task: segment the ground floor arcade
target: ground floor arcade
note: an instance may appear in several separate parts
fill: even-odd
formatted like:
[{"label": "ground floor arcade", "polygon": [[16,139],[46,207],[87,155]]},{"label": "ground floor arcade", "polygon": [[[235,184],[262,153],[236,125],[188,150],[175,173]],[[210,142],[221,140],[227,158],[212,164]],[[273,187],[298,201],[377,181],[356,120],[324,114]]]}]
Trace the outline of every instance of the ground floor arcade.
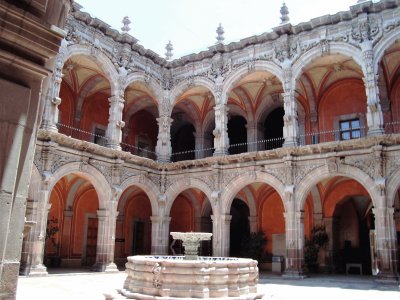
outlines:
[{"label": "ground floor arcade", "polygon": [[[33,172],[26,217],[28,230],[24,237],[21,273],[31,275],[45,275],[48,268],[57,266],[66,267],[92,266],[93,271],[115,271],[117,266],[125,264],[126,256],[140,254],[178,254],[182,252],[181,245],[170,238],[170,231],[200,231],[213,233],[213,240],[201,248],[202,255],[225,256],[249,256],[245,247],[252,233],[263,232],[266,242],[262,247],[262,256],[258,258],[268,270],[272,270],[273,257],[283,257],[282,271],[285,277],[302,277],[308,271],[314,271],[313,264],[321,271],[337,273],[348,273],[373,274],[385,280],[397,279],[400,223],[399,212],[400,169],[393,167],[394,160],[388,162],[386,180],[371,179],[371,171],[363,167],[362,162],[350,163],[356,156],[335,159],[321,157],[309,163],[292,161],[287,157],[279,164],[264,164],[250,167],[244,163],[233,163],[220,170],[215,167],[201,168],[191,172],[184,171],[158,174],[125,166],[119,172],[119,184],[111,183],[106,171],[95,159],[85,162],[63,158],[63,163],[54,161],[51,177],[42,176],[43,171],[36,167]],[[318,230],[323,230],[325,242],[321,244],[315,236]],[[369,153],[357,156],[367,161]],[[291,180],[287,174],[297,174]]]}]

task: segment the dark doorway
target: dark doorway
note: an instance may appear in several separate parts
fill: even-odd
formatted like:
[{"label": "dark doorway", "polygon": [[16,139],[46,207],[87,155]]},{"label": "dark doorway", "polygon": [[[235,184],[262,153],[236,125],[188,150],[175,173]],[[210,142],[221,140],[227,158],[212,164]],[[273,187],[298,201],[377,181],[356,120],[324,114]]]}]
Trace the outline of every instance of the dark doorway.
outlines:
[{"label": "dark doorway", "polygon": [[265,120],[264,125],[264,137],[266,141],[265,150],[269,150],[278,148],[282,147],[284,141],[283,138],[283,131],[284,123],[283,118],[285,113],[283,107],[279,107],[270,112]]},{"label": "dark doorway", "polygon": [[145,254],[145,243],[144,239],[145,235],[145,223],[142,221],[136,220],[138,221],[134,221],[133,228],[132,252],[132,255],[140,255]]},{"label": "dark doorway", "polygon": [[246,127],[247,121],[241,116],[232,116],[228,122],[228,134],[230,147],[229,148],[229,154],[236,154],[240,153],[247,152],[247,131]]},{"label": "dark doorway", "polygon": [[89,218],[88,221],[87,231],[86,252],[86,256],[84,265],[88,266],[92,266],[96,261],[97,242],[98,226],[98,219],[96,218]]},{"label": "dark doorway", "polygon": [[374,218],[371,209],[369,208],[370,200],[365,197],[362,196],[358,197],[352,197],[337,204],[334,214],[334,223],[332,236],[333,240],[333,270],[337,273],[364,275],[371,275],[372,271],[371,264],[370,232],[374,230]]},{"label": "dark doorway", "polygon": [[[195,159],[195,139],[194,132],[195,134],[195,129],[193,125],[188,123],[184,123],[174,130],[171,130],[172,134],[171,136],[172,156],[172,161],[176,161],[187,160]],[[180,153],[187,151],[191,151],[187,153]]]},{"label": "dark doorway", "polygon": [[242,240],[250,234],[249,217],[249,209],[246,203],[239,199],[234,199],[231,208],[230,213],[232,217],[230,227],[230,256],[236,257],[240,256],[241,252],[241,248]]}]

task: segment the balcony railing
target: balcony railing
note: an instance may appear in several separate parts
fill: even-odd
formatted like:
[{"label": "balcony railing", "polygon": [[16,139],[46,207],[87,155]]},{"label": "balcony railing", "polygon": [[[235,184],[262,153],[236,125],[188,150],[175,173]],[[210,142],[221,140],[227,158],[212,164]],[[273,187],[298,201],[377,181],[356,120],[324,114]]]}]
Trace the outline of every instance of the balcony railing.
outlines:
[{"label": "balcony railing", "polygon": [[[106,146],[108,141],[106,137],[101,135],[96,134],[72,127],[64,124],[58,123],[57,125],[60,133],[61,133],[73,138],[90,142],[97,144],[101,146]],[[121,143],[122,151],[129,152],[134,155],[142,157],[149,158],[155,160],[156,158],[156,153],[148,149],[137,147],[137,146],[125,143]]]},{"label": "balcony railing", "polygon": [[[350,130],[335,130],[323,131],[312,133],[303,134],[299,136],[299,146],[327,143],[328,142],[351,140],[364,138],[367,134],[367,127],[357,127]],[[272,150],[283,147],[284,137],[277,137],[279,138],[268,139],[252,142],[233,144],[228,146],[228,152],[230,155],[249,152]],[[89,132],[66,125],[62,124],[58,124],[59,132],[73,138],[83,140],[104,146],[108,143],[106,137]],[[194,160],[212,156],[216,148],[208,148],[204,149],[200,149],[184,151],[172,153],[171,158],[172,162],[187,160]],[[155,160],[157,157],[155,151],[138,147],[127,143],[121,143],[122,150],[138,156]],[[384,124],[384,134],[389,134],[400,133],[400,121],[389,122]]]}]

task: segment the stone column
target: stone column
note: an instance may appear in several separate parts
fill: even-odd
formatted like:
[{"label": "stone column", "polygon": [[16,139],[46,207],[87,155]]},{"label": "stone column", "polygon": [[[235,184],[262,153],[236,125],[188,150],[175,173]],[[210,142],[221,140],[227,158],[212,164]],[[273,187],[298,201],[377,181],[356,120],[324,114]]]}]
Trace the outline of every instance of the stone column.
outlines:
[{"label": "stone column", "polygon": [[58,122],[59,112],[58,107],[61,103],[61,99],[59,95],[63,74],[62,73],[63,64],[62,55],[58,53],[56,60],[56,65],[51,78],[51,83],[48,89],[47,94],[45,98],[44,109],[42,117],[42,122],[39,128],[54,132],[58,132],[57,124]]},{"label": "stone column", "polygon": [[284,81],[283,85],[284,93],[282,94],[284,101],[284,112],[285,110],[284,121],[283,136],[285,140],[284,147],[298,146],[299,136],[299,131],[297,111],[297,103],[294,94],[295,87],[292,78],[292,73],[291,66],[289,61],[285,61],[283,64],[283,69]]},{"label": "stone column", "polygon": [[248,146],[247,148],[248,152],[258,151],[257,150],[257,124],[256,124],[253,122],[246,124],[247,134],[247,140]]},{"label": "stone column", "polygon": [[[205,146],[204,145],[204,133],[202,132],[194,132],[195,140],[195,149],[198,150],[204,150]],[[204,152],[202,151],[196,151],[195,154],[195,158],[198,159],[204,158]]]},{"label": "stone column", "polygon": [[374,55],[372,41],[366,40],[361,44],[364,66],[364,78],[363,78],[366,91],[367,101],[367,114],[366,114],[368,129],[368,135],[370,136],[383,134],[383,115],[380,103],[379,95],[378,80],[378,75],[374,72],[373,61]]},{"label": "stone column", "polygon": [[229,256],[230,236],[230,222],[233,216],[229,215],[211,215],[213,230],[213,256],[220,257],[225,257]]},{"label": "stone column", "polygon": [[289,212],[284,213],[285,220],[286,242],[286,268],[283,277],[290,278],[304,278],[305,276],[303,268],[304,262],[304,255],[303,251],[304,247],[304,219],[303,212],[287,211]]},{"label": "stone column", "polygon": [[168,255],[169,239],[169,228],[171,217],[157,216],[151,216],[152,230],[152,238],[151,253],[154,255]]},{"label": "stone column", "polygon": [[157,120],[159,128],[159,132],[158,133],[156,149],[157,159],[158,162],[170,162],[171,158],[172,151],[171,140],[171,133],[170,135],[171,126],[173,119],[166,115],[161,115]]},{"label": "stone column", "polygon": [[115,238],[116,221],[118,216],[117,205],[116,200],[108,209],[104,210],[97,210],[98,224],[97,249],[96,254],[96,263],[92,267],[92,271],[105,272],[116,272],[118,271],[117,267],[114,262]]},{"label": "stone column", "polygon": [[250,231],[250,232],[255,233],[259,232],[258,231],[258,217],[256,216],[249,216],[248,219],[249,219]]},{"label": "stone column", "polygon": [[120,144],[122,140],[122,129],[125,125],[125,123],[122,119],[122,114],[125,100],[119,96],[113,96],[108,99],[110,104],[109,111],[109,117],[108,124],[106,132],[106,137],[107,141],[106,146],[113,149],[121,150]]},{"label": "stone column", "polygon": [[[61,244],[60,255],[62,259],[66,258],[70,258],[71,243],[72,229],[72,225],[73,211],[71,210],[66,210],[64,211],[63,224],[63,229],[61,239]],[[63,266],[63,260],[61,263],[62,263]]]},{"label": "stone column", "polygon": [[214,138],[214,156],[220,156],[228,154],[229,142],[227,126],[228,122],[228,113],[229,109],[226,104],[221,103],[214,106],[215,114],[215,128],[213,132]]},{"label": "stone column", "polygon": [[386,282],[397,282],[399,278],[397,267],[398,262],[397,251],[397,244],[396,229],[394,219],[394,208],[380,207],[375,207],[373,211],[375,218],[376,242],[376,247],[378,266],[379,269],[378,274],[378,280]]}]

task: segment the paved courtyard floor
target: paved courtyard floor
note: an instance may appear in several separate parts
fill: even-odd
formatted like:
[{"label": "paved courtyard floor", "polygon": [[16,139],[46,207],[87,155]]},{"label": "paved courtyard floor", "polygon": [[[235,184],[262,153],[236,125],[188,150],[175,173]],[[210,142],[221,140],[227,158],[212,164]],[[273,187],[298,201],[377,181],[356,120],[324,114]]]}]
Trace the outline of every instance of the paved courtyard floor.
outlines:
[{"label": "paved courtyard floor", "polygon": [[[397,285],[384,285],[376,283],[373,277],[359,276],[320,275],[307,278],[303,280],[288,280],[272,274],[261,273],[259,283],[258,291],[266,293],[263,299],[271,299],[276,300],[287,299],[328,300],[332,299],[347,300],[395,300],[400,299],[400,287]],[[119,299],[117,289],[122,287],[126,274],[121,272],[111,274],[97,273],[92,273],[85,270],[57,270],[45,277],[25,277],[21,276],[18,283],[17,300],[34,300],[38,299],[71,300],[92,300]]]}]

